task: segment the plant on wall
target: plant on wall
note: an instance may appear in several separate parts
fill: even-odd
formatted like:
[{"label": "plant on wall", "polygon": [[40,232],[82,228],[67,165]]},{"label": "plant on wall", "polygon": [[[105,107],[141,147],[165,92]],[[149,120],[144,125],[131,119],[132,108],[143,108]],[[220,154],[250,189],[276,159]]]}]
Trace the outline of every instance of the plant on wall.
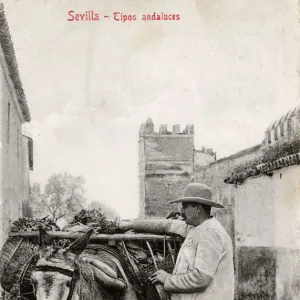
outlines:
[{"label": "plant on wall", "polygon": [[[243,183],[246,178],[263,174],[269,174],[271,171],[292,165],[300,164],[300,158],[298,154],[300,151],[300,139],[295,139],[295,140],[281,144],[277,144],[266,149],[264,151],[262,156],[253,160],[247,161],[246,163],[236,166],[232,171],[231,175],[226,178],[223,182],[230,184],[239,184]],[[261,168],[257,167],[262,164],[265,164],[265,166]]]}]

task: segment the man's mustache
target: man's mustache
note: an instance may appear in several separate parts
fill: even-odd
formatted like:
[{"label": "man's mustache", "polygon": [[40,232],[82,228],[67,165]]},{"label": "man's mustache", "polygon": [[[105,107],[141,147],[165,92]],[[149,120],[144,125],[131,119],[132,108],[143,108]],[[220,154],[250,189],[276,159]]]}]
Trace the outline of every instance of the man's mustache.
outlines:
[{"label": "man's mustache", "polygon": [[186,219],[186,215],[185,214],[181,214],[180,218],[181,220],[185,220]]}]

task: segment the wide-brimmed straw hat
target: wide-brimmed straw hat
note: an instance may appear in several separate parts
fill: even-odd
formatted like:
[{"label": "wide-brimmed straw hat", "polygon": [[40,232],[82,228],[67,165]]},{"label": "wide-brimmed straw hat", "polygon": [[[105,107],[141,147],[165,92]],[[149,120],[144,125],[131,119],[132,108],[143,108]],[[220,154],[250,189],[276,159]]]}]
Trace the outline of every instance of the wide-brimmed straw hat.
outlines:
[{"label": "wide-brimmed straw hat", "polygon": [[221,208],[225,208],[224,206],[217,202],[212,199],[212,192],[211,188],[203,184],[199,183],[192,183],[188,184],[184,192],[184,193],[183,197],[170,201],[168,202],[171,203],[177,203],[182,202],[188,203],[186,202],[197,203],[207,205],[212,207]]}]

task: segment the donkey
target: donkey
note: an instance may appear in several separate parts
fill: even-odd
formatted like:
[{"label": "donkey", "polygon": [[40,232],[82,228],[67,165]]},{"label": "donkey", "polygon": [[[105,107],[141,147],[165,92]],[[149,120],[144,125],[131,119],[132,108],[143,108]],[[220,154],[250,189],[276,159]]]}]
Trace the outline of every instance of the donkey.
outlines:
[{"label": "donkey", "polygon": [[[84,234],[65,249],[54,249],[49,235],[42,229],[40,229],[40,243],[39,258],[36,265],[31,274],[31,281],[36,299],[39,300],[110,300],[131,299],[135,299],[135,295],[129,296],[126,292],[126,285],[120,279],[109,277],[99,269],[90,264],[96,260],[85,258],[81,258],[83,252],[88,244],[92,230]],[[116,259],[108,255],[101,260],[99,256],[98,264],[104,264],[109,262],[110,272],[117,274],[124,272]],[[128,287],[129,283],[124,277]]]}]

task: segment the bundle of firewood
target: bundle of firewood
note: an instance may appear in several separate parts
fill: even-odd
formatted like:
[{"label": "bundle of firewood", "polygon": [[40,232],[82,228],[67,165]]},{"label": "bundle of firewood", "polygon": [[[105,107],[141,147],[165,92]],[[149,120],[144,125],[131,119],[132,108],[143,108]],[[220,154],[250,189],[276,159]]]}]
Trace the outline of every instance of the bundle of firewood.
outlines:
[{"label": "bundle of firewood", "polygon": [[60,231],[60,229],[57,225],[52,219],[47,216],[41,219],[36,219],[23,217],[13,222],[12,226],[11,231],[38,231],[39,227],[42,227],[44,230],[49,231]]},{"label": "bundle of firewood", "polygon": [[138,281],[138,285],[143,288],[147,285],[147,281],[150,276],[159,269],[162,269],[169,273],[172,273],[175,263],[177,252],[178,254],[179,247],[178,243],[174,241],[171,247],[171,243],[166,241],[151,242],[145,241],[135,241],[123,242],[121,243],[122,247],[119,247],[119,250],[127,264],[136,278],[132,281]]},{"label": "bundle of firewood", "polygon": [[[125,241],[117,243],[117,247],[122,258],[123,265],[126,270],[126,275],[134,289],[139,300],[146,299],[151,285],[148,279],[153,273],[159,269],[162,269],[169,273],[172,273],[174,267],[175,251],[171,254],[170,252],[164,251],[162,241],[155,242],[151,241]],[[149,294],[153,293],[152,289]],[[155,296],[153,299],[157,299]]]},{"label": "bundle of firewood", "polygon": [[73,219],[63,230],[76,232],[77,231],[86,231],[93,227],[95,233],[112,234],[117,232],[119,228],[118,220],[108,220],[106,214],[101,211],[100,209],[96,209],[88,210],[83,209],[75,215]]}]

